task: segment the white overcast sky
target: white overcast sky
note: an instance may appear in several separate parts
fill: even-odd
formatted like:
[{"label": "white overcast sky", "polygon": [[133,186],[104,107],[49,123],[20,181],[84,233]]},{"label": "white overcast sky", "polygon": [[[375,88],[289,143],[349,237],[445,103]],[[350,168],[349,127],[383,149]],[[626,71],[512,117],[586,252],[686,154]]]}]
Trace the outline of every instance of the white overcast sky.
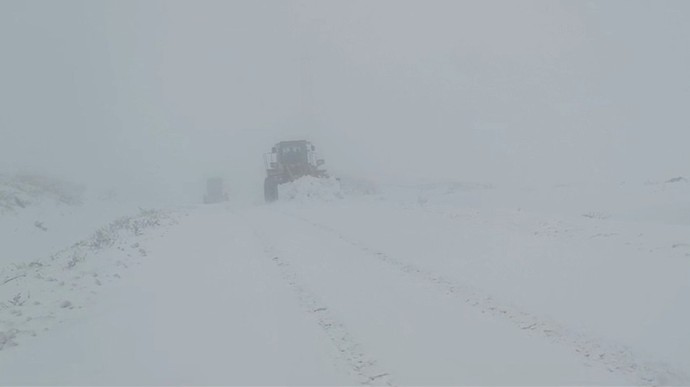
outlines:
[{"label": "white overcast sky", "polygon": [[687,152],[690,134],[690,1],[528,1],[428,1],[379,0],[331,1],[14,1],[0,0],[0,173],[31,171],[58,175],[84,182],[150,183],[167,187],[217,174],[231,177],[240,185],[262,180],[262,154],[280,139],[309,138],[321,149],[331,170],[376,179],[445,179],[493,182],[661,179],[690,174]]}]

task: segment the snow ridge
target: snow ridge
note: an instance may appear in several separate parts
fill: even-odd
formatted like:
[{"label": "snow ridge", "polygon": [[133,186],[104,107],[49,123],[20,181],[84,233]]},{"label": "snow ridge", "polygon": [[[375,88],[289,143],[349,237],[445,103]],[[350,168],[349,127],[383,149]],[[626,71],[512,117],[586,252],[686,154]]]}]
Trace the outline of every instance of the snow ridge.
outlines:
[{"label": "snow ridge", "polygon": [[[17,263],[0,267],[0,350],[18,345],[18,339],[23,336],[36,337],[40,331],[47,331],[55,324],[60,322],[84,307],[102,284],[117,281],[120,277],[120,272],[139,261],[148,254],[144,246],[146,231],[174,223],[175,219],[168,212],[153,210],[142,210],[138,216],[121,218],[114,221],[98,230],[90,237],[54,254],[46,259],[40,259],[27,263]],[[112,256],[103,255],[109,251],[117,253]]]},{"label": "snow ridge", "polygon": [[333,178],[318,178],[310,176],[305,176],[292,182],[279,185],[279,196],[281,200],[301,202],[323,201],[325,202],[337,200],[343,198],[340,182]]}]

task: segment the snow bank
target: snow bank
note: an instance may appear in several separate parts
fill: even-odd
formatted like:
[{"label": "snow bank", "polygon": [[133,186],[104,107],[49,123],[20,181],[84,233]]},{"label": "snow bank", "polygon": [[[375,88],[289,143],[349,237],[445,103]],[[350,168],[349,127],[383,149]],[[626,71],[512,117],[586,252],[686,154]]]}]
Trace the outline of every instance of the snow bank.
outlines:
[{"label": "snow bank", "polygon": [[100,286],[118,280],[121,272],[148,254],[144,243],[147,231],[165,225],[173,224],[175,221],[167,212],[144,210],[138,216],[121,218],[99,229],[88,238],[54,254],[27,262],[18,262],[0,265],[0,350],[17,345],[22,336],[35,336],[42,331],[47,330],[74,311],[82,308],[97,291]]},{"label": "snow bank", "polygon": [[305,176],[293,182],[279,185],[279,197],[281,200],[294,201],[331,201],[343,198],[340,182],[334,178],[317,178],[309,176]]}]

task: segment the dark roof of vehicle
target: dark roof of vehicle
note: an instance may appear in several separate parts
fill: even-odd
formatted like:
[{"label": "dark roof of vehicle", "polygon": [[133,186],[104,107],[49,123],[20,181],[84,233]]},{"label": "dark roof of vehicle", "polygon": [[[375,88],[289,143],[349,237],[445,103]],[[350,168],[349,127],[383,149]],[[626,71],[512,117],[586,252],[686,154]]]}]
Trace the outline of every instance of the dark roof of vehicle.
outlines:
[{"label": "dark roof of vehicle", "polygon": [[277,146],[290,145],[301,145],[308,144],[309,142],[305,140],[292,140],[290,141],[283,141],[278,143]]}]

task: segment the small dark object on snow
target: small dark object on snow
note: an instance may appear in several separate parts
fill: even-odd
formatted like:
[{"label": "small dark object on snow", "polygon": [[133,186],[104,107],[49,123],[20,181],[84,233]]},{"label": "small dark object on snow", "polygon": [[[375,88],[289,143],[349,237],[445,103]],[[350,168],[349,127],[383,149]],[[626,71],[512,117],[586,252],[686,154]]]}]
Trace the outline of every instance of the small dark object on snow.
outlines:
[{"label": "small dark object on snow", "polygon": [[22,208],[26,208],[27,204],[22,200],[18,197],[15,196],[14,198],[16,205]]},{"label": "small dark object on snow", "polygon": [[667,183],[671,183],[684,182],[688,182],[688,180],[686,178],[682,177],[677,177],[670,179],[665,182]]}]

